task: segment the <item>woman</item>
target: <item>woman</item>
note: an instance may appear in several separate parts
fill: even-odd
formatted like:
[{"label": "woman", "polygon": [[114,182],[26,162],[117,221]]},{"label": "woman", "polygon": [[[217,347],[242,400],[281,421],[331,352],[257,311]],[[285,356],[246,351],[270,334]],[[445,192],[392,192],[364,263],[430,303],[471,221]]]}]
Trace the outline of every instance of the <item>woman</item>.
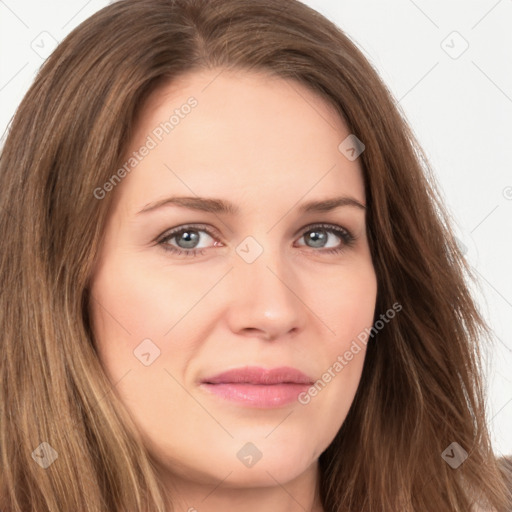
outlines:
[{"label": "woman", "polygon": [[199,510],[426,511],[506,510],[510,502],[510,472],[492,453],[485,415],[479,349],[488,331],[472,300],[464,276],[471,273],[458,248],[421,151],[382,82],[360,52],[337,27],[296,0],[123,0],[101,10],[73,31],[47,61],[17,111],[1,157],[1,228],[8,245],[1,255],[3,354],[0,371],[2,377],[0,510],[5,511]]}]

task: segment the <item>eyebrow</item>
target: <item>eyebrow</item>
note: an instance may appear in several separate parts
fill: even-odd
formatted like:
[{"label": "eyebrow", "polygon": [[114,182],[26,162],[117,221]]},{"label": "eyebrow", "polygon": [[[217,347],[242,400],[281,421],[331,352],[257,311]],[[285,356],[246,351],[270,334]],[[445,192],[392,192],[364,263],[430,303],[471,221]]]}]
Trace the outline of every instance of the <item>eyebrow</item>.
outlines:
[{"label": "eyebrow", "polygon": [[[146,205],[138,214],[145,213],[159,209],[163,207],[173,205],[189,209],[197,210],[206,212],[233,215],[240,213],[239,207],[228,201],[215,198],[173,196]],[[356,199],[348,196],[341,196],[322,200],[314,200],[303,203],[298,209],[299,213],[320,212],[327,212],[343,206],[349,206],[364,210],[366,206]]]}]

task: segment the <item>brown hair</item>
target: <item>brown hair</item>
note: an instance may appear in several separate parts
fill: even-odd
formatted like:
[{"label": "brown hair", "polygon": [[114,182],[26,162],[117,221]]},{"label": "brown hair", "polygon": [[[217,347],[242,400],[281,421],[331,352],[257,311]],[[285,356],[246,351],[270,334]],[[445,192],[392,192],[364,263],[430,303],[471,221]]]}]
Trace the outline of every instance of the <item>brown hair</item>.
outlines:
[{"label": "brown hair", "polygon": [[[206,68],[256,70],[299,81],[331,103],[350,129],[366,146],[361,158],[367,199],[367,231],[378,282],[376,318],[397,301],[403,306],[402,312],[369,342],[360,385],[350,411],[334,441],[320,456],[320,495],[325,511],[468,511],[472,499],[482,498],[501,512],[512,499],[505,482],[505,464],[501,469],[491,448],[484,406],[480,345],[490,334],[469,293],[466,278],[474,278],[456,243],[426,159],[392,97],[364,56],[341,30],[313,10],[295,0],[122,0],[99,11],[74,30],[45,62],[14,117],[0,160],[0,227],[5,243],[0,258],[1,405],[0,416],[0,509],[4,512],[139,510],[164,512],[173,509],[135,426],[113,389],[98,360],[88,313],[90,273],[101,239],[112,193],[100,201],[92,194],[120,165],[141,106],[155,88],[187,72]],[[461,466],[453,470],[440,455],[454,441],[470,454]],[[43,470],[34,460],[45,441],[58,453],[58,460]]]}]

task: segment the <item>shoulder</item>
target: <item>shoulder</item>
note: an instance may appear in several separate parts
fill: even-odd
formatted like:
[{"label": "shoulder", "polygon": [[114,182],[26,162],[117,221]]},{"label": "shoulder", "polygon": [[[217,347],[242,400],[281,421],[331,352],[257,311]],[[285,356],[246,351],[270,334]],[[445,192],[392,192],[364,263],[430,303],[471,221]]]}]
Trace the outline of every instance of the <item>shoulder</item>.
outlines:
[{"label": "shoulder", "polygon": [[[496,461],[497,465],[503,475],[505,483],[508,489],[512,492],[512,455],[499,457]],[[472,506],[471,512],[497,512],[496,510],[488,505],[487,506],[481,502],[475,501]],[[509,508],[507,508],[506,512],[512,512],[512,503],[510,503]],[[471,493],[467,494],[473,499]]]},{"label": "shoulder", "polygon": [[[509,456],[504,456],[497,459],[497,462],[500,468],[503,469],[509,479],[512,478],[512,455],[507,455]],[[512,480],[509,481],[512,483]]]}]

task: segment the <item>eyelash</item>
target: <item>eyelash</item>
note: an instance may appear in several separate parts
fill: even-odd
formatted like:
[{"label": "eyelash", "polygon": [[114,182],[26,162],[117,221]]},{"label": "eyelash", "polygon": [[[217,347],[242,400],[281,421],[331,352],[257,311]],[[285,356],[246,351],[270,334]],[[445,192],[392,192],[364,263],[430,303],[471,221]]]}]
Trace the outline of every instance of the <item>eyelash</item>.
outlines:
[{"label": "eyelash", "polygon": [[[164,250],[173,254],[195,257],[206,249],[184,249],[173,247],[167,243],[180,234],[187,231],[205,231],[210,237],[215,238],[215,234],[205,225],[185,225],[172,230],[160,237],[157,241],[157,245],[161,246]],[[313,224],[305,227],[301,238],[306,234],[320,228],[325,231],[332,233],[344,241],[341,247],[326,249],[315,251],[325,254],[339,254],[354,244],[357,238],[346,229],[336,225],[319,223],[321,224]]]}]

